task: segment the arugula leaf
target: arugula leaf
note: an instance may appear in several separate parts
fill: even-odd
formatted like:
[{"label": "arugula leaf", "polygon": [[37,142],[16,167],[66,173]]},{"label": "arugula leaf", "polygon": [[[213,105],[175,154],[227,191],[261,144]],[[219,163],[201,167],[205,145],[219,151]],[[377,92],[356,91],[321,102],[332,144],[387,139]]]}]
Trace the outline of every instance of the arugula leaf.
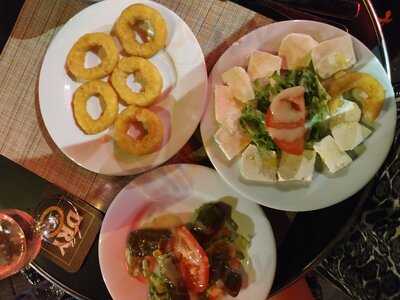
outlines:
[{"label": "arugula leaf", "polygon": [[255,92],[255,100],[257,104],[257,109],[264,113],[268,110],[270,103],[271,84],[263,85],[262,85],[260,81],[256,80],[254,83],[253,87]]},{"label": "arugula leaf", "polygon": [[255,108],[254,102],[249,103],[243,108],[241,116],[239,120],[241,127],[249,134],[252,141],[257,147],[258,151],[262,154],[269,150],[279,150],[268,133],[266,129],[264,118],[264,114],[259,110]]}]

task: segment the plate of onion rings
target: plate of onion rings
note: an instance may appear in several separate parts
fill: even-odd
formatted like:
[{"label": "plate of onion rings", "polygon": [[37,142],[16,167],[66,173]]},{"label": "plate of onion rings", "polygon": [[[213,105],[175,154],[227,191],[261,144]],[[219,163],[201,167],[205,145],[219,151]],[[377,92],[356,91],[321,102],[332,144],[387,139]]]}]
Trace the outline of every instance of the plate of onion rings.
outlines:
[{"label": "plate of onion rings", "polygon": [[39,79],[39,106],[44,123],[52,139],[64,154],[80,166],[94,172],[109,175],[131,175],[146,171],[163,163],[179,151],[196,129],[207,103],[207,75],[204,57],[200,45],[191,30],[181,18],[163,5],[147,0],[140,1],[130,0],[106,0],[87,7],[69,20],[57,34],[51,43],[44,58]]}]

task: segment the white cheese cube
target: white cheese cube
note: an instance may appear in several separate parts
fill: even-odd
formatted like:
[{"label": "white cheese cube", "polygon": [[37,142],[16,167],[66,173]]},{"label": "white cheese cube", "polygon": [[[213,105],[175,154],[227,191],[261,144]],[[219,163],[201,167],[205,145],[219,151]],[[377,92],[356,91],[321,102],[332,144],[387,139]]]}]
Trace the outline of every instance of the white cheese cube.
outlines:
[{"label": "white cheese cube", "polygon": [[222,74],[222,79],[224,83],[228,85],[231,89],[233,96],[237,99],[243,102],[246,102],[255,98],[254,90],[253,89],[249,75],[246,72],[242,67],[235,66]]},{"label": "white cheese cube", "polygon": [[244,133],[238,129],[234,133],[230,133],[228,130],[221,126],[215,134],[214,138],[216,142],[227,158],[228,160],[232,160],[236,156],[250,143],[250,138]]},{"label": "white cheese cube", "polygon": [[330,127],[333,127],[338,124],[345,122],[359,122],[361,118],[361,110],[357,103],[344,99],[343,98],[343,103],[335,112],[330,119],[329,122]]},{"label": "white cheese cube", "polygon": [[304,150],[303,155],[295,155],[282,152],[281,158],[279,163],[278,176],[280,181],[303,181],[310,182],[312,179],[314,170],[314,166],[316,157],[316,152],[312,150]]},{"label": "white cheese cube", "polygon": [[352,150],[371,134],[371,130],[357,122],[347,122],[345,123],[341,123],[331,128],[332,135],[336,143],[342,151]]},{"label": "white cheese cube", "polygon": [[322,42],[311,51],[311,55],[314,67],[317,73],[323,78],[327,78],[339,71],[347,69],[354,65],[356,61],[352,40],[350,36],[346,35],[341,37],[336,38]]},{"label": "white cheese cube", "polygon": [[314,144],[314,149],[320,156],[325,164],[328,168],[331,173],[334,173],[347,166],[353,161],[348,154],[340,149],[336,143],[332,136],[329,135],[325,137],[319,142]]},{"label": "white cheese cube", "polygon": [[268,151],[261,156],[255,145],[249,145],[246,149],[242,154],[240,168],[241,174],[244,179],[257,182],[275,182],[276,180],[277,164],[278,166],[277,156],[275,151]]},{"label": "white cheese cube", "polygon": [[214,94],[215,108],[215,112],[216,120],[231,133],[232,133],[238,129],[238,121],[241,115],[242,107],[243,109],[243,104],[234,98],[229,87],[224,85],[216,85]]},{"label": "white cheese cube", "polygon": [[280,56],[285,58],[286,62],[287,69],[290,70],[308,66],[310,59],[310,53],[312,49],[318,45],[318,42],[308,35],[299,33],[291,33],[286,36],[281,42],[280,47],[278,52]]},{"label": "white cheese cube", "polygon": [[273,55],[267,52],[257,51],[252,52],[250,57],[248,66],[247,71],[252,81],[262,78],[267,78],[273,75],[274,71],[280,72],[282,60],[280,56]]}]

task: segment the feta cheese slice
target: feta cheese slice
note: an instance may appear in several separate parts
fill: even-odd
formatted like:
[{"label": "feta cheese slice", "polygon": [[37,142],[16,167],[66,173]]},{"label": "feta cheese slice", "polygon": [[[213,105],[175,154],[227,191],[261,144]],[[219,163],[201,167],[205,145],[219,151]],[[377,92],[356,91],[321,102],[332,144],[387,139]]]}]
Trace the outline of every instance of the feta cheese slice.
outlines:
[{"label": "feta cheese slice", "polygon": [[339,71],[347,69],[355,64],[356,60],[351,37],[347,35],[339,37],[322,42],[311,51],[311,55],[314,67],[317,73],[323,78],[327,78]]},{"label": "feta cheese slice", "polygon": [[281,67],[282,61],[281,57],[265,52],[259,51],[257,50],[251,53],[247,70],[251,80],[253,81],[257,79],[270,77],[275,71],[280,71]]},{"label": "feta cheese slice", "polygon": [[220,127],[216,133],[215,132],[214,138],[216,142],[219,146],[223,153],[224,153],[228,160],[232,160],[236,156],[250,143],[250,138],[238,128],[235,132],[231,133],[226,129],[224,127]]},{"label": "feta cheese slice", "polygon": [[343,98],[343,104],[334,112],[329,121],[329,127],[333,127],[338,124],[345,122],[359,122],[361,118],[361,110],[358,104],[352,101],[347,100]]},{"label": "feta cheese slice", "polygon": [[342,151],[352,150],[371,134],[371,130],[357,122],[344,122],[346,123],[341,123],[331,128],[332,135],[336,143]]},{"label": "feta cheese slice", "polygon": [[275,151],[268,151],[261,156],[256,146],[251,144],[246,149],[242,154],[240,166],[240,171],[243,178],[247,180],[258,182],[275,182],[276,180],[277,165],[278,165],[277,155]]},{"label": "feta cheese slice", "polygon": [[229,87],[224,85],[216,85],[214,90],[215,112],[216,120],[232,134],[236,129],[237,131],[238,121],[241,115],[242,107],[243,109],[243,104],[234,98]]},{"label": "feta cheese slice", "polygon": [[287,67],[290,70],[308,66],[310,59],[309,55],[312,49],[318,45],[318,42],[308,35],[299,33],[291,33],[286,36],[281,42],[280,47],[278,52],[280,56],[285,58]]},{"label": "feta cheese slice", "polygon": [[334,173],[345,167],[349,165],[352,161],[351,157],[345,152],[340,149],[331,135],[327,135],[329,136],[324,137],[321,141],[314,144],[314,149],[320,156],[325,164],[328,168],[331,173]]},{"label": "feta cheese slice", "polygon": [[228,85],[231,89],[233,96],[237,99],[243,102],[246,102],[255,98],[254,90],[253,89],[249,75],[246,72],[242,67],[235,66],[222,74],[222,79],[224,83]]},{"label": "feta cheese slice", "polygon": [[284,152],[282,152],[281,158],[279,163],[278,176],[280,181],[302,181],[311,182],[313,175],[316,156],[316,152],[312,150],[304,150],[303,155],[295,155]]}]

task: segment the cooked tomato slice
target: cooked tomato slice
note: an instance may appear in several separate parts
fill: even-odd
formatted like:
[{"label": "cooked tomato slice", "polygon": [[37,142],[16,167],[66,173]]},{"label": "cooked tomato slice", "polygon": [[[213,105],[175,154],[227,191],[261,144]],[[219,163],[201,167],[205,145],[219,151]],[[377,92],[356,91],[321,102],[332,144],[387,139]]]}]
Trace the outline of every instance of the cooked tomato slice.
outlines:
[{"label": "cooked tomato slice", "polygon": [[300,119],[299,121],[289,123],[281,122],[274,120],[273,115],[270,109],[268,109],[265,115],[265,122],[268,128],[269,127],[280,129],[289,129],[299,127],[304,125],[305,121],[304,119]]},{"label": "cooked tomato slice", "polygon": [[294,140],[289,142],[284,140],[274,139],[274,141],[281,150],[287,153],[295,155],[302,155],[304,150],[304,135]]},{"label": "cooked tomato slice", "polygon": [[178,259],[183,279],[187,288],[196,293],[201,293],[207,289],[209,281],[209,261],[206,253],[204,250],[191,233],[184,225],[176,229],[174,241],[174,252]]},{"label": "cooked tomato slice", "polygon": [[301,85],[296,87],[288,88],[282,91],[272,99],[272,102],[265,116],[265,120],[267,127],[278,128],[286,128],[286,129],[298,127],[304,125],[306,116],[306,112],[304,96],[304,89]]}]

